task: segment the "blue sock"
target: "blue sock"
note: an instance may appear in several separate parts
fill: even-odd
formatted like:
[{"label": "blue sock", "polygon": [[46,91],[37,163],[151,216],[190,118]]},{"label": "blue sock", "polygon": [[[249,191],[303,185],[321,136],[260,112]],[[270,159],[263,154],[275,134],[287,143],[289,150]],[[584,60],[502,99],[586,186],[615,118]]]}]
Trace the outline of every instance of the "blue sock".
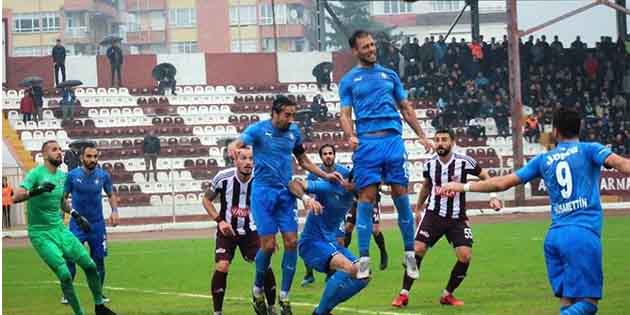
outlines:
[{"label": "blue sock", "polygon": [[101,259],[93,259],[96,265],[97,272],[99,276],[101,282],[101,286],[105,285],[104,284],[105,276],[105,271],[104,258],[99,258]]},{"label": "blue sock", "polygon": [[597,305],[584,300],[581,300],[564,309],[561,308],[561,315],[593,315],[597,313],[598,309]]},{"label": "blue sock", "polygon": [[364,288],[365,288],[369,280],[365,279],[358,279],[350,277],[347,273],[344,273],[344,280],[341,284],[341,287],[337,290],[337,294],[330,299],[328,303],[329,311],[331,311],[335,307],[355,295]]},{"label": "blue sock", "polygon": [[264,286],[265,274],[270,265],[272,253],[270,252],[266,252],[261,249],[259,249],[256,255],[255,260],[256,271],[255,276],[255,286],[261,288],[265,287]]},{"label": "blue sock", "polygon": [[398,224],[403,238],[404,246],[405,251],[414,251],[414,223],[413,214],[410,205],[409,198],[407,194],[396,197],[392,199],[398,212]]},{"label": "blue sock", "polygon": [[372,237],[372,223],[373,205],[372,203],[359,201],[357,208],[357,222],[356,226],[358,233],[358,242],[360,257],[369,256],[370,241]]},{"label": "blue sock", "polygon": [[297,262],[297,249],[289,250],[285,249],[283,256],[282,263],[282,277],[281,292],[285,292],[288,293],[291,287],[293,279],[295,274]]},{"label": "blue sock", "polygon": [[336,271],[328,278],[323,292],[321,297],[320,302],[316,309],[316,314],[328,314],[332,309],[332,305],[331,307],[330,303],[336,295],[337,296],[341,285],[345,280],[348,275],[347,273],[340,271]]}]

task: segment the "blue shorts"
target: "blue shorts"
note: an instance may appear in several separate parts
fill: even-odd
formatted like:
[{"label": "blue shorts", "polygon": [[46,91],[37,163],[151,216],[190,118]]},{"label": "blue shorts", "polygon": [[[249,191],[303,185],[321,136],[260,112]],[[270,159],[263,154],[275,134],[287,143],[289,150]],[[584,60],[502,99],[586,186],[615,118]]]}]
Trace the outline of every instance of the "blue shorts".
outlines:
[{"label": "blue shorts", "polygon": [[354,151],[353,158],[353,164],[354,180],[356,187],[360,190],[371,185],[383,182],[388,185],[395,184],[407,187],[409,180],[406,168],[406,161],[407,155],[402,137],[399,134],[393,133],[385,136],[375,137],[364,136],[360,137],[358,148]]},{"label": "blue shorts", "polygon": [[94,259],[102,259],[107,256],[107,238],[106,231],[105,222],[103,221],[96,223],[91,224],[91,229],[89,233],[84,233],[72,218],[69,225],[69,229],[77,238],[82,244],[87,242],[90,250],[90,256]]},{"label": "blue shorts", "polygon": [[283,233],[292,232],[297,233],[298,229],[298,222],[296,200],[294,196],[289,192],[288,188],[282,187],[271,187],[258,184],[254,182],[251,189],[251,207],[252,213],[257,230],[259,236],[274,235],[279,231]]},{"label": "blue shorts", "polygon": [[313,269],[323,273],[328,273],[331,271],[329,267],[330,261],[334,255],[341,254],[353,262],[356,261],[356,257],[346,248],[341,246],[334,241],[331,242],[327,241],[310,239],[300,239],[298,242],[298,251],[305,264]]},{"label": "blue shorts", "polygon": [[549,230],[544,243],[544,250],[548,276],[553,291],[556,297],[575,298],[586,298],[601,299],[603,283],[601,238],[593,232],[585,228],[577,226],[563,226]]}]

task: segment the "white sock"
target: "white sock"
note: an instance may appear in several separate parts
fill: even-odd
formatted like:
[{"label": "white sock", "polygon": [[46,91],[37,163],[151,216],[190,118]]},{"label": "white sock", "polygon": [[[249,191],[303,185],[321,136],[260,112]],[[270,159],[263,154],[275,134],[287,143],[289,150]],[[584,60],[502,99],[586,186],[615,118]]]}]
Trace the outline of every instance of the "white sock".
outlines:
[{"label": "white sock", "polygon": [[451,294],[450,292],[449,292],[445,289],[444,288],[442,295],[443,296],[447,296]]},{"label": "white sock", "polygon": [[259,297],[261,297],[263,293],[263,288],[262,288],[255,286],[253,288],[253,295],[258,298]]},{"label": "white sock", "polygon": [[279,298],[280,300],[284,301],[288,300],[288,292],[284,291],[280,291]]},{"label": "white sock", "polygon": [[409,295],[409,291],[405,289],[402,289],[400,292],[401,296],[402,295],[408,296]]}]

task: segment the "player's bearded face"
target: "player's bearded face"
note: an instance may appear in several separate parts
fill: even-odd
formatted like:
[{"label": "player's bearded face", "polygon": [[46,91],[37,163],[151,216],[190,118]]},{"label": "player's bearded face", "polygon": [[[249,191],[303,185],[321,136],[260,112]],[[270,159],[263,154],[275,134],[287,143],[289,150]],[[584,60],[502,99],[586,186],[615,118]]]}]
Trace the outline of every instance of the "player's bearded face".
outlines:
[{"label": "player's bearded face", "polygon": [[447,137],[441,136],[435,137],[436,153],[440,156],[444,156],[448,155],[451,151],[453,145],[451,140],[450,137],[446,136]]},{"label": "player's bearded face", "polygon": [[359,60],[361,64],[368,66],[375,64],[377,62],[376,49],[375,43],[372,37],[369,35],[364,37],[358,38],[356,44],[356,48],[352,48],[355,55]]},{"label": "player's bearded face", "polygon": [[62,151],[60,147],[57,143],[52,143],[47,145],[45,160],[48,160],[53,166],[57,167],[61,165],[62,163]]},{"label": "player's bearded face", "polygon": [[96,166],[98,162],[98,154],[97,150],[92,148],[87,148],[89,149],[85,149],[85,150],[82,157],[82,162],[85,167],[89,170],[93,170]]},{"label": "player's bearded face", "polygon": [[335,162],[335,155],[332,151],[332,149],[326,148],[322,153],[322,154],[321,158],[324,165],[328,167],[331,167]]},{"label": "player's bearded face", "polygon": [[253,158],[252,151],[249,149],[243,149],[239,151],[238,156],[236,161],[236,165],[239,172],[243,175],[251,175],[253,167]]},{"label": "player's bearded face", "polygon": [[290,124],[294,120],[296,112],[296,106],[284,106],[282,110],[278,113],[274,113],[273,121],[274,127],[284,131],[285,130],[289,129]]}]

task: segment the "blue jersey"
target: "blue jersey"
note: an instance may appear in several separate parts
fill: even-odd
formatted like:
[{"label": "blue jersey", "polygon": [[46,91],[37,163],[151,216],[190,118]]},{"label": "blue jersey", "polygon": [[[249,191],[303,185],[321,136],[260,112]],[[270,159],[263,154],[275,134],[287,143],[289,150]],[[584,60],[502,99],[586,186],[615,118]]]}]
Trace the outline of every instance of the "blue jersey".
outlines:
[{"label": "blue jersey", "polygon": [[74,169],[68,173],[64,187],[64,192],[71,194],[72,200],[72,207],[88,220],[91,223],[98,223],[103,222],[102,193],[104,190],[109,195],[112,191],[112,184],[110,175],[100,167],[97,167],[88,174],[82,166]]},{"label": "blue jersey", "polygon": [[264,120],[251,125],[241,134],[240,140],[247,145],[252,146],[253,150],[254,164],[254,175],[253,184],[261,184],[267,186],[280,186],[287,187],[292,176],[293,160],[292,153],[303,148],[301,133],[298,126],[294,124],[290,125],[289,129],[285,131],[277,129],[272,126],[271,120]]},{"label": "blue jersey", "polygon": [[[339,228],[344,219],[346,214],[353,204],[354,200],[354,193],[346,190],[338,184],[319,179],[317,180],[307,180],[307,193],[311,193],[315,194],[317,199],[323,206],[323,211],[321,215],[316,215],[311,212],[307,216],[305,225],[302,233],[301,238],[323,240],[335,242]],[[347,178],[348,170],[341,166],[337,166],[337,171],[345,171],[344,177]]]},{"label": "blue jersey", "polygon": [[588,228],[600,236],[602,223],[602,210],[600,198],[600,170],[607,157],[613,152],[599,143],[583,143],[575,141],[559,143],[555,149],[537,156],[524,167],[516,172],[522,183],[528,182],[535,178],[543,178],[550,199],[552,223],[550,229],[568,225],[574,225]]},{"label": "blue jersey", "polygon": [[402,135],[402,124],[397,104],[406,99],[407,96],[399,77],[394,71],[376,64],[372,67],[355,67],[345,74],[340,82],[339,89],[340,103],[341,107],[347,107],[352,106],[356,119],[356,128],[358,136],[368,133],[387,130],[392,130]]}]

